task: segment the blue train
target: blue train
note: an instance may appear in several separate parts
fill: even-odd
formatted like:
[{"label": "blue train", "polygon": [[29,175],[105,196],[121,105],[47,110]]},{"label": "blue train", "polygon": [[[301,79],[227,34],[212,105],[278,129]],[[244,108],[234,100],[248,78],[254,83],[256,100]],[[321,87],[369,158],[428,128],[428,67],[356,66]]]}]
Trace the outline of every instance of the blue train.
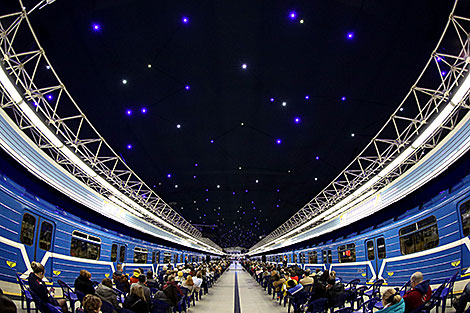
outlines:
[{"label": "blue train", "polygon": [[92,280],[99,281],[105,277],[109,277],[114,271],[117,263],[122,263],[124,272],[131,274],[134,268],[140,267],[157,273],[165,265],[171,264],[175,266],[189,262],[200,263],[208,257],[217,257],[193,251],[187,251],[136,238],[104,227],[83,219],[40,198],[35,196],[6,176],[0,173],[0,287],[5,292],[11,294],[20,294],[15,273],[19,273],[25,278],[29,272],[31,261],[37,261],[43,264],[46,270],[46,277],[50,284],[56,284],[58,279],[72,284],[81,269],[87,269],[92,275]]},{"label": "blue train", "polygon": [[362,283],[372,283],[377,279],[384,279],[388,285],[400,286],[407,282],[412,273],[416,271],[422,271],[426,279],[431,279],[431,284],[440,284],[459,270],[457,289],[461,288],[470,278],[470,174],[451,187],[441,192],[425,203],[398,214],[376,225],[371,226],[363,224],[358,232],[348,232],[336,239],[330,239],[334,234],[329,234],[324,241],[312,243],[307,247],[305,242],[303,247],[287,248],[265,256],[267,262],[276,263],[287,262],[290,266],[296,264],[305,269],[309,268],[314,271],[318,268],[322,270],[333,270],[346,282],[359,277]]}]

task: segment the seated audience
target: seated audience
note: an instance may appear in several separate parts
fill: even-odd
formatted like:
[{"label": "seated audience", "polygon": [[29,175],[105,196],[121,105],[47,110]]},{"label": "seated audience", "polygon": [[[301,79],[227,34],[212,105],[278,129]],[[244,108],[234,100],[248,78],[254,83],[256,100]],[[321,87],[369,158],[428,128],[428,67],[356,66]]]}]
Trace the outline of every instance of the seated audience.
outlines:
[{"label": "seated audience", "polygon": [[463,292],[460,297],[455,299],[453,303],[453,305],[456,310],[456,312],[454,313],[463,313],[465,310],[467,305],[470,301],[470,283],[467,283],[465,287]]},{"label": "seated audience", "polygon": [[399,294],[395,289],[389,288],[383,293],[382,297],[383,309],[382,309],[377,312],[384,313],[404,313],[405,311],[405,303],[404,301]]},{"label": "seated audience", "polygon": [[107,278],[104,278],[95,291],[95,293],[100,299],[105,301],[108,302],[113,305],[114,309],[113,312],[117,312],[119,309],[119,303],[117,300],[117,293],[113,288],[111,279]]},{"label": "seated audience", "polygon": [[314,279],[311,277],[310,276],[310,271],[308,270],[302,275],[302,279],[298,282],[304,286],[307,285],[312,285],[314,283]]},{"label": "seated audience", "polygon": [[280,291],[282,286],[286,281],[286,279],[285,278],[281,278],[279,274],[275,274],[274,278],[273,276],[273,280],[272,284],[274,288],[274,292],[278,292]]},{"label": "seated audience", "polygon": [[133,274],[133,275],[130,279],[130,283],[131,285],[135,283],[138,283],[139,280],[138,279],[141,273],[139,269],[134,269]]},{"label": "seated audience", "polygon": [[405,304],[405,312],[410,312],[421,305],[425,302],[430,299],[432,292],[428,281],[423,281],[423,274],[420,272],[415,272],[410,279],[412,289],[406,293],[403,297]]},{"label": "seated audience", "polygon": [[126,298],[123,305],[123,308],[130,310],[136,313],[148,313],[149,311],[149,307],[145,299],[144,291],[143,290],[142,286],[137,283],[131,285],[130,292],[128,296]]},{"label": "seated audience", "polygon": [[91,280],[91,273],[86,270],[81,270],[79,275],[75,281],[74,285],[75,289],[76,290],[80,291],[86,295],[89,294],[95,294],[95,289],[94,291],[93,283]]},{"label": "seated audience", "polygon": [[100,313],[102,302],[100,298],[91,294],[87,294],[84,298],[82,302],[83,308],[85,312],[86,313]]},{"label": "seated audience", "polygon": [[31,291],[45,303],[49,303],[56,306],[60,306],[63,312],[67,312],[67,305],[65,299],[59,299],[57,300],[50,296],[49,292],[43,280],[45,273],[45,268],[41,263],[37,262],[32,262],[31,265],[32,271],[29,275],[28,280],[29,286]]},{"label": "seated audience", "polygon": [[188,296],[191,295],[195,288],[195,284],[194,283],[191,275],[188,275],[186,279],[183,283],[182,286],[187,289],[188,289]]}]

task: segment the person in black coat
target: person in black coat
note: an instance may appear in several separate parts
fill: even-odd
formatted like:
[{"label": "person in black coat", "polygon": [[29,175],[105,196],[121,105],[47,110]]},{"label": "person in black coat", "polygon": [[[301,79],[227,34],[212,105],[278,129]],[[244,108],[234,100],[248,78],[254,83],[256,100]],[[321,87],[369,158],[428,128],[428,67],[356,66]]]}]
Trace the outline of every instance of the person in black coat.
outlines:
[{"label": "person in black coat", "polygon": [[149,307],[146,301],[145,300],[144,292],[142,286],[138,284],[132,284],[131,286],[129,295],[126,298],[123,304],[123,308],[130,310],[136,313],[148,313],[149,311]]},{"label": "person in black coat", "polygon": [[39,298],[45,303],[49,303],[56,306],[60,306],[63,312],[67,312],[67,305],[65,299],[61,299],[57,300],[50,296],[46,286],[43,281],[43,279],[45,276],[45,268],[41,263],[37,262],[32,262],[31,266],[32,270],[28,278],[28,283],[31,291]]},{"label": "person in black coat", "polygon": [[93,286],[93,283],[90,278],[91,278],[91,273],[85,270],[81,270],[79,275],[75,281],[74,285],[76,292],[77,290],[81,292],[85,295],[90,294],[94,295],[95,294],[95,290]]}]

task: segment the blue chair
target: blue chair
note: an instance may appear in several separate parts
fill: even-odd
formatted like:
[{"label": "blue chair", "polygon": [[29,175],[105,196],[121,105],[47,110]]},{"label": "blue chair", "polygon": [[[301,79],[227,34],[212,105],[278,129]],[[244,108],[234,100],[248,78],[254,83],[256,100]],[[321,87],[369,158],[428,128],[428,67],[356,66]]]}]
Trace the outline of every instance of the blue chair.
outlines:
[{"label": "blue chair", "polygon": [[365,291],[369,288],[366,286],[362,286],[356,288],[352,296],[351,297],[352,300],[350,300],[351,307],[354,309],[356,303],[357,310],[359,310],[359,308],[364,302],[364,295]]},{"label": "blue chair", "polygon": [[52,305],[53,304],[47,303],[46,303],[40,298],[31,290],[30,289],[30,293],[32,297],[36,307],[39,312],[44,313],[62,313],[62,311],[60,307]]},{"label": "blue chair", "polygon": [[380,297],[380,288],[383,284],[385,281],[382,279],[380,279],[376,281],[370,286],[369,290],[365,291],[364,294],[365,295],[370,299],[377,297]]},{"label": "blue chair", "polygon": [[117,299],[119,303],[123,304],[126,297],[126,293],[120,290],[121,289],[114,288],[113,289],[117,294]]},{"label": "blue chair", "polygon": [[354,279],[345,284],[345,290],[348,291],[354,291],[359,283],[360,283],[360,279]]},{"label": "blue chair", "polygon": [[101,311],[103,313],[113,313],[114,307],[112,304],[104,300],[102,300]]},{"label": "blue chair", "polygon": [[300,291],[294,295],[290,295],[288,296],[289,302],[288,309],[288,313],[290,313],[290,308],[292,305],[294,309],[294,313],[300,311],[301,306],[305,304],[310,296],[310,292],[301,290],[303,291]]},{"label": "blue chair", "polygon": [[361,307],[363,308],[361,310],[360,308],[356,311],[353,312],[355,313],[372,313],[376,303],[380,301],[380,298],[378,297],[374,297],[376,298],[372,298],[364,302]]},{"label": "blue chair", "polygon": [[326,298],[320,298],[310,302],[306,305],[307,307],[306,313],[326,313],[327,311],[327,305],[328,299]]},{"label": "blue chair", "polygon": [[409,281],[405,283],[399,290],[400,295],[403,299],[404,294],[410,290],[411,290],[411,280],[407,280]]},{"label": "blue chair", "polygon": [[[152,300],[152,313],[166,313],[171,307],[169,304],[163,301],[157,299],[153,299],[155,300]],[[123,313],[125,312],[120,312]]]},{"label": "blue chair", "polygon": [[74,292],[73,290],[68,284],[61,280],[58,280],[58,283],[62,290],[62,291],[64,298],[68,300],[69,302],[73,313],[75,312],[75,303],[79,301],[77,296]]},{"label": "blue chair", "polygon": [[80,301],[80,304],[82,304],[83,300],[85,296],[86,295],[82,292],[78,290],[75,290],[75,292],[79,301]]},{"label": "blue chair", "polygon": [[[26,303],[26,309],[28,313],[31,313],[31,303],[34,302],[34,301],[29,289],[21,278],[19,274],[16,273],[16,276],[21,289],[21,308],[25,310],[24,303],[25,301]],[[38,310],[37,308],[33,309],[37,312]]]},{"label": "blue chair", "polygon": [[441,293],[441,294],[437,296],[439,301],[437,302],[436,307],[436,312],[438,312],[438,310],[442,303],[442,313],[445,313],[446,305],[447,298],[450,293],[451,295],[451,301],[453,297],[453,288],[456,278],[460,271],[458,271],[446,281],[446,284]]},{"label": "blue chair", "polygon": [[337,308],[343,308],[345,307],[345,303],[349,295],[347,292],[343,292],[337,296],[329,302],[330,312],[333,313],[334,309]]}]

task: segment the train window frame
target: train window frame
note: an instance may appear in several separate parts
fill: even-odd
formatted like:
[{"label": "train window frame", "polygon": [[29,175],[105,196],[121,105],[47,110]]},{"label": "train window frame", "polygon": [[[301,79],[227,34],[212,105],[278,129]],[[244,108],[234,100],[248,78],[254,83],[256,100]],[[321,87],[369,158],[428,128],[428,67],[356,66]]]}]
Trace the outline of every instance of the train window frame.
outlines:
[{"label": "train window frame", "polygon": [[[99,260],[101,252],[101,239],[95,236],[87,234],[78,230],[73,230],[72,232],[70,248],[70,255],[74,257],[93,260]],[[95,255],[90,253],[91,249],[97,249],[94,251]],[[78,248],[82,248],[80,250],[76,251]],[[85,245],[85,249],[83,249],[83,245]],[[86,254],[82,254],[84,250]],[[76,247],[74,250],[74,246]]]},{"label": "train window frame", "polygon": [[[385,239],[384,237],[380,237],[376,239],[377,253],[378,260],[379,259],[385,259],[386,257],[386,244]],[[379,240],[383,240],[383,243],[379,244]],[[383,251],[381,251],[381,249],[383,246]]]},{"label": "train window frame", "polygon": [[328,261],[327,256],[327,250],[322,250],[322,258],[323,264],[327,264],[327,259]]},{"label": "train window frame", "polygon": [[154,264],[156,260],[156,252],[154,249],[152,252],[152,264]]},{"label": "train window frame", "polygon": [[333,263],[332,260],[332,251],[330,248],[328,251],[328,264],[332,264]]},{"label": "train window frame", "polygon": [[305,264],[305,254],[306,253],[302,252],[300,253],[299,254],[299,259],[301,264]]},{"label": "train window frame", "polygon": [[[348,244],[341,245],[337,247],[338,254],[338,258],[340,263],[349,263],[356,262],[356,246],[353,242]],[[347,255],[347,251],[349,251],[349,255]]]},{"label": "train window frame", "polygon": [[[51,223],[47,221],[42,221],[41,224],[39,236],[39,248],[45,251],[50,251],[52,244],[52,236],[54,228],[54,225]],[[51,236],[48,238],[44,238],[44,236],[47,236],[45,231],[44,230],[44,226],[45,224],[50,225],[49,231],[50,230],[49,236]],[[45,247],[44,245],[45,243]]]},{"label": "train window frame", "polygon": [[[34,245],[34,240],[36,229],[36,224],[37,220],[35,216],[31,214],[27,213],[24,213],[23,215],[20,234],[20,241],[24,244],[30,246]],[[27,216],[32,218],[35,222],[31,224],[28,220],[28,226],[32,225],[32,231],[31,228],[30,226],[28,230],[27,228],[27,237],[25,237],[26,230],[25,217],[28,217]]]},{"label": "train window frame", "polygon": [[309,251],[308,254],[308,263],[311,264],[318,264],[318,255],[317,251]]},{"label": "train window frame", "polygon": [[293,263],[297,263],[297,254],[295,253],[293,253]]},{"label": "train window frame", "polygon": [[160,262],[160,252],[158,249],[156,252],[156,263],[159,264]]},{"label": "train window frame", "polygon": [[[432,215],[417,221],[409,225],[402,227],[399,231],[400,251],[402,255],[405,255],[427,250],[439,246],[439,232],[438,228],[437,219],[434,215]],[[437,237],[426,236],[430,234],[429,232]],[[431,238],[432,240],[426,239]],[[429,222],[432,220],[432,223]]]},{"label": "train window frame", "polygon": [[126,250],[127,250],[125,245],[121,245],[119,251],[119,257],[120,263],[124,263],[126,258]]},{"label": "train window frame", "polygon": [[[145,264],[147,263],[148,259],[148,250],[149,249],[136,246],[134,249],[134,263]],[[140,261],[145,260],[142,262]]]},{"label": "train window frame", "polygon": [[[110,258],[111,262],[116,262],[117,260],[118,249],[118,245],[115,243],[113,243],[111,247],[111,251]],[[113,251],[114,250],[116,251]]]},{"label": "train window frame", "polygon": [[[464,202],[459,206],[459,211],[461,222],[463,236],[466,237],[470,236],[470,200],[468,200]],[[465,209],[465,211],[462,210]]]},{"label": "train window frame", "polygon": [[164,259],[163,257],[163,263],[166,264],[170,264],[171,262],[171,253],[169,252],[164,252],[163,255]]},{"label": "train window frame", "polygon": [[[372,239],[368,240],[366,242],[367,257],[368,261],[369,261],[375,260],[375,253],[374,240]],[[371,245],[373,246],[369,247],[369,243],[373,244]]]}]

